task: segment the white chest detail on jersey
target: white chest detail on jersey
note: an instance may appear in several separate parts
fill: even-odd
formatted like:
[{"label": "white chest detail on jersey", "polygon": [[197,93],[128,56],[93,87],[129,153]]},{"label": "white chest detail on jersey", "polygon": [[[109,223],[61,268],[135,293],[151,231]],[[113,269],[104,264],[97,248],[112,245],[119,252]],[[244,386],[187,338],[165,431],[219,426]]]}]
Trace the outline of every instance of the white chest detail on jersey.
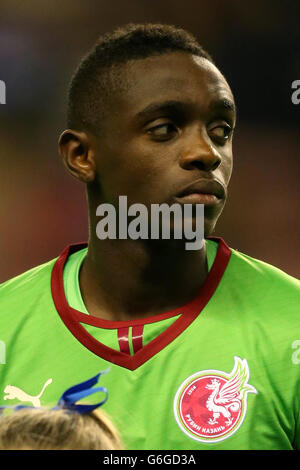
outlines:
[{"label": "white chest detail on jersey", "polygon": [[36,396],[32,396],[27,393],[16,386],[8,385],[5,387],[4,392],[6,395],[3,396],[4,400],[11,399],[17,399],[21,401],[22,402],[31,402],[33,406],[37,407],[41,407],[40,400],[40,399],[46,387],[52,383],[52,378],[49,378],[45,383],[42,388],[41,392],[37,395]]}]

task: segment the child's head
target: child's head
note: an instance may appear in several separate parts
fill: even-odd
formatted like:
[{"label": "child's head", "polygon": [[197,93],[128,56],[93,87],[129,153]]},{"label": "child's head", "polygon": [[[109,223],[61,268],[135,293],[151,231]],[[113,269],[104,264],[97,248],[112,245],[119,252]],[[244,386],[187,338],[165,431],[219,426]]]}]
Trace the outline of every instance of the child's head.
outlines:
[{"label": "child's head", "polygon": [[102,410],[95,410],[87,414],[78,413],[74,411],[70,412],[63,409],[54,410],[42,408],[24,408],[5,416],[0,417],[0,450],[116,450],[124,449],[116,429],[110,420]]},{"label": "child's head", "polygon": [[[0,409],[14,408],[14,412],[5,416],[0,416],[0,450],[110,450],[120,450],[124,448],[116,429],[106,414],[98,408],[106,402],[108,395],[106,387],[93,387],[98,381],[101,375],[106,374],[108,369],[83,382],[68,388],[61,396],[56,407],[50,409],[44,408],[36,408],[20,405],[14,406],[1,406]],[[94,404],[80,403],[80,400],[97,392],[105,393],[105,397],[101,402]]]}]

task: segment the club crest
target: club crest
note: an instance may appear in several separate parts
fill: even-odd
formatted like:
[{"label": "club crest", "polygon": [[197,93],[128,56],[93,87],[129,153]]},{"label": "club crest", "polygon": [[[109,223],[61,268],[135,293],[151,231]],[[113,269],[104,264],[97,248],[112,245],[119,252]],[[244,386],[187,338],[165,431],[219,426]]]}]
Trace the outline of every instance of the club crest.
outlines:
[{"label": "club crest", "polygon": [[227,438],[237,431],[244,419],[247,408],[247,393],[258,393],[254,386],[248,384],[249,376],[249,368],[246,360],[235,356],[233,369],[230,374],[217,370],[208,370],[200,371],[187,378],[180,386],[175,396],[174,403],[174,413],[176,421],[183,432],[193,439],[203,442],[217,442]]}]

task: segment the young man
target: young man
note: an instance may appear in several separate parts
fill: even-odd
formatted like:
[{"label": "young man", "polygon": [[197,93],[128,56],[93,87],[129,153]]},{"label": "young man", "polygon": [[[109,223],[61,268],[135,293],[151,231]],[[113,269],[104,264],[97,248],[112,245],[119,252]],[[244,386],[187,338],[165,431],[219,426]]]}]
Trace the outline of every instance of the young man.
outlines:
[{"label": "young man", "polygon": [[[0,404],[55,403],[66,386],[110,367],[103,383],[110,391],[106,409],[120,429],[126,449],[300,449],[299,407],[300,347],[299,282],[276,268],[231,249],[219,238],[209,238],[225,204],[232,167],[232,135],[235,124],[235,104],[229,85],[210,57],[188,33],[176,28],[160,25],[131,25],[102,38],[80,65],[72,80],[69,96],[68,129],[60,136],[59,147],[63,162],[71,174],[87,185],[90,235],[88,244],[67,247],[58,258],[5,283],[1,286],[1,339],[6,348],[1,370]],[[136,203],[143,204],[150,211],[153,204],[204,204],[205,243],[200,250],[186,250],[185,239],[158,240],[123,238],[97,238],[98,205],[111,204],[119,214],[119,195],[126,195],[128,207]]]}]

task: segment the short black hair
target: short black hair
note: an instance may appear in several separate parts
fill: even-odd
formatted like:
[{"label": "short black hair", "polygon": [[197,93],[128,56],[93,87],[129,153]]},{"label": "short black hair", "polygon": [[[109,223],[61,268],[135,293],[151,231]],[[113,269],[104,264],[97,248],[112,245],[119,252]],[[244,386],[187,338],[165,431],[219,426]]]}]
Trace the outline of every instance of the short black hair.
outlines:
[{"label": "short black hair", "polygon": [[120,70],[120,65],[124,64],[131,60],[143,59],[152,56],[170,52],[184,52],[202,57],[213,63],[211,56],[204,50],[193,35],[183,29],[171,25],[147,23],[149,24],[129,24],[114,31],[101,36],[87,55],[82,59],[71,80],[68,96],[68,127],[77,130],[88,130],[96,134],[99,133],[101,120],[105,117],[105,113],[109,108],[108,104],[113,94],[124,87]]}]

